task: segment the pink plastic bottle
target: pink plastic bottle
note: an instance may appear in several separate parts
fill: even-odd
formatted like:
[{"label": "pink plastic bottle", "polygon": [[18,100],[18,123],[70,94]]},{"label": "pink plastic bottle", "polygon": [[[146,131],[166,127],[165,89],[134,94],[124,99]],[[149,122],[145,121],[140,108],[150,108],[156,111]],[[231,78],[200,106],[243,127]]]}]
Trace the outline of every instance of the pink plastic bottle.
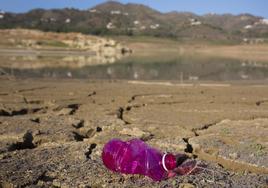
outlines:
[{"label": "pink plastic bottle", "polygon": [[135,139],[125,142],[117,139],[113,139],[106,144],[103,149],[102,158],[104,165],[109,169],[113,171],[128,174],[139,174],[147,176],[151,178],[156,181],[159,181],[167,178],[168,172],[176,167],[176,159],[174,155],[170,154],[164,154],[157,150],[148,146],[148,145],[139,139]]}]

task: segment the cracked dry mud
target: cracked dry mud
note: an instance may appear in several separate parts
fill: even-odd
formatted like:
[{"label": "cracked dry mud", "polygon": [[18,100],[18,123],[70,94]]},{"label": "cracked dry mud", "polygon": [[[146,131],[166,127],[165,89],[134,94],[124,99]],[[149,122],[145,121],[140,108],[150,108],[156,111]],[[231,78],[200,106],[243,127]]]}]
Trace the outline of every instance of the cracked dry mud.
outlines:
[{"label": "cracked dry mud", "polygon": [[[268,86],[238,85],[227,87],[204,86],[154,85],[132,84],[127,82],[51,80],[7,80],[1,79],[0,88],[0,187],[188,187],[267,187],[268,180]],[[195,175],[175,177],[165,181],[153,182],[148,178],[136,175],[123,175],[111,172],[104,167],[100,157],[103,145],[112,138],[119,138],[125,140],[132,138],[140,138],[152,146],[164,151],[185,153],[206,165],[206,169]]]}]

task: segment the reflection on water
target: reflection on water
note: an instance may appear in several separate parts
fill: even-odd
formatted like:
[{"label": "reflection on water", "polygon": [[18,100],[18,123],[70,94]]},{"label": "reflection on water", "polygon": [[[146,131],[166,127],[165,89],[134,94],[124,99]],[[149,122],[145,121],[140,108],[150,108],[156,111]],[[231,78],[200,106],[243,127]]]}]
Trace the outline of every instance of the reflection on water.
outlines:
[{"label": "reflection on water", "polygon": [[118,56],[114,55],[113,56],[93,55],[84,56],[86,55],[73,55],[61,56],[63,55],[57,56],[36,56],[32,55],[16,56],[0,56],[0,67],[4,67],[16,69],[40,69],[48,67],[55,68],[55,69],[61,67],[77,68],[81,68],[87,66],[101,64],[107,64],[114,63],[120,59],[121,59],[122,55],[123,54],[118,54]]},{"label": "reflection on water", "polygon": [[25,78],[32,77],[75,78],[104,79],[148,80],[166,80],[189,81],[193,82],[202,81],[223,81],[246,80],[250,81],[259,80],[268,81],[268,62],[260,62],[222,58],[208,57],[197,55],[178,56],[170,55],[159,55],[157,56],[150,56],[140,57],[130,56],[120,60],[112,59],[98,59],[98,57],[92,56],[84,57],[86,56],[64,57],[59,58],[55,57],[34,57],[30,56],[24,57],[0,57],[0,74],[7,74]]}]

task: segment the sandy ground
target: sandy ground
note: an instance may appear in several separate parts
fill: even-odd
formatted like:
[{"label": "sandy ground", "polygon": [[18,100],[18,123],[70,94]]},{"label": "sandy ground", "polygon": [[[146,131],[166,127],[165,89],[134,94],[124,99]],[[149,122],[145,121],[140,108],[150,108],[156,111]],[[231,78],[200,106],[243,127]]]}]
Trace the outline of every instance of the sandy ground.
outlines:
[{"label": "sandy ground", "polygon": [[202,54],[204,54],[212,56],[223,57],[227,57],[237,59],[242,59],[246,60],[257,61],[268,62],[268,45],[266,44],[260,45],[262,44],[258,45],[245,45],[225,46],[217,46],[211,47],[213,46],[196,49],[196,51]]},{"label": "sandy ground", "polygon": [[195,54],[204,55],[212,57],[232,58],[234,59],[255,61],[256,62],[268,62],[268,43],[256,44],[243,44],[245,43],[237,44],[224,44],[216,43],[214,44],[208,41],[206,42],[196,41],[192,41],[184,42],[168,39],[154,38],[146,37],[144,38],[140,37],[135,38],[125,37],[114,37],[114,39],[119,41],[126,45],[136,53],[140,55],[172,53],[178,53],[182,55],[185,54]]},{"label": "sandy ground", "polygon": [[[114,81],[48,80],[9,80],[1,77],[0,87],[0,187],[196,187],[268,187],[268,86],[262,85],[227,85],[222,84],[184,85],[160,82],[159,83]],[[179,176],[160,182],[154,182],[150,179],[142,176],[122,175],[107,170],[102,163],[100,156],[104,144],[112,138],[119,138],[125,140],[133,138],[139,138],[151,145],[163,151],[168,151],[176,153],[185,153],[190,157],[195,158],[206,166],[206,170],[195,175]]]}]

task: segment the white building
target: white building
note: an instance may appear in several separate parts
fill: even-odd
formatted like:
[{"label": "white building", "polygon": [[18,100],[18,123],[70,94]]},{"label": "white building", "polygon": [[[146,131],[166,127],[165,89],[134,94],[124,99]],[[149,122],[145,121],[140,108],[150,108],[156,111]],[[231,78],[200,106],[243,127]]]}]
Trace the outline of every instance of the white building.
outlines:
[{"label": "white building", "polygon": [[197,22],[192,22],[191,25],[193,26],[199,25],[203,24],[199,21],[195,21]]},{"label": "white building", "polygon": [[188,79],[192,81],[196,81],[200,79],[199,78],[198,76],[192,76],[190,74]]},{"label": "white building", "polygon": [[263,24],[268,25],[268,19],[262,19],[260,22]]},{"label": "white building", "polygon": [[246,29],[250,29],[254,27],[251,25],[247,25],[243,28]]},{"label": "white building", "polygon": [[69,18],[65,20],[65,23],[70,23],[71,21],[71,19]]},{"label": "white building", "polygon": [[153,24],[155,25],[150,25],[151,30],[152,29],[156,29],[160,27],[160,25],[158,24]]},{"label": "white building", "polygon": [[247,43],[249,40],[248,38],[243,38],[243,42]]},{"label": "white building", "polygon": [[112,22],[109,22],[106,27],[108,29],[112,29],[116,28],[113,24]]},{"label": "white building", "polygon": [[189,19],[189,21],[190,21],[192,26],[200,25],[203,24],[199,21],[193,18]]},{"label": "white building", "polygon": [[194,22],[198,20],[191,18],[190,19],[189,18],[190,22]]},{"label": "white building", "polygon": [[90,9],[89,12],[92,13],[96,13],[98,11],[95,9]]},{"label": "white building", "polygon": [[138,25],[140,22],[137,20],[133,22],[135,25]]},{"label": "white building", "polygon": [[121,11],[117,10],[112,10],[110,13],[113,15],[120,15],[121,13]]}]

